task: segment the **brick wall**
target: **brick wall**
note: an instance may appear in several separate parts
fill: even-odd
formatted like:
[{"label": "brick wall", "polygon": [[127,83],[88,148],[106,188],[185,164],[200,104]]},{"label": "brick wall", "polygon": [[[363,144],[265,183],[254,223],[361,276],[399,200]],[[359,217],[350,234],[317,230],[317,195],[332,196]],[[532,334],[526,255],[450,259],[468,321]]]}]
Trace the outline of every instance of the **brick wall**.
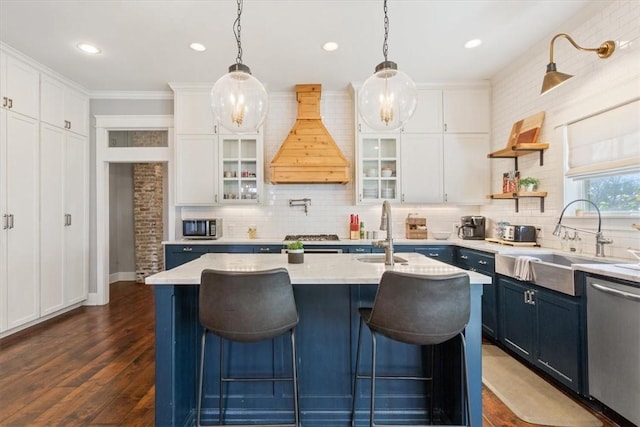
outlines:
[{"label": "brick wall", "polygon": [[[164,178],[163,174],[164,168],[161,163],[138,163],[133,165],[134,201],[134,223],[136,270],[136,281],[141,284],[148,275],[164,270],[164,261],[162,241],[163,237],[163,184]],[[133,146],[155,147],[166,145],[167,132],[142,131],[133,133]]]}]

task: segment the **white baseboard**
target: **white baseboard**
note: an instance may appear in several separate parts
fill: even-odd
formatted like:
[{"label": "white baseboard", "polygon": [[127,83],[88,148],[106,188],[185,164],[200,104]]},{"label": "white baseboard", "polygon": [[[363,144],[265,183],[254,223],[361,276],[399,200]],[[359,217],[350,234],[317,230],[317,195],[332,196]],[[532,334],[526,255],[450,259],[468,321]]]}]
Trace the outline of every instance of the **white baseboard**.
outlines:
[{"label": "white baseboard", "polygon": [[136,273],[134,272],[116,272],[118,273],[114,273],[110,274],[109,279],[109,284],[120,281],[135,281],[136,279]]}]

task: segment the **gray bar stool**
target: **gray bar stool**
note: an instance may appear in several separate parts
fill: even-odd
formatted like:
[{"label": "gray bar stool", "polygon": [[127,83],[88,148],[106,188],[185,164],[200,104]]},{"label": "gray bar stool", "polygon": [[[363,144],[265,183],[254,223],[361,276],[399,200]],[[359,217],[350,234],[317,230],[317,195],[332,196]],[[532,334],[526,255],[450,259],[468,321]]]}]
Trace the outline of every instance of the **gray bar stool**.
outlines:
[{"label": "gray bar stool", "polygon": [[[270,270],[250,272],[235,272],[208,270],[202,271],[199,295],[199,320],[204,328],[201,340],[201,355],[197,403],[196,424],[200,427],[206,338],[209,332],[220,337],[220,368],[219,425],[223,424],[223,386],[224,382],[241,381],[293,381],[293,405],[295,422],[291,426],[299,427],[299,410],[297,364],[295,344],[295,326],[299,323],[293,291],[288,272],[284,267]],[[288,332],[290,333],[292,361],[292,377],[224,378],[223,366],[224,340],[240,342],[255,342],[274,338]]]},{"label": "gray bar stool", "polygon": [[[429,276],[389,271],[385,271],[380,281],[372,308],[360,308],[360,322],[356,358],[356,366],[353,384],[353,394],[351,424],[355,427],[355,415],[358,379],[370,379],[371,388],[370,403],[370,426],[374,427],[375,401],[375,387],[376,379],[391,379],[431,381],[431,402],[433,402],[433,377],[376,375],[376,335],[380,334],[396,341],[423,346],[440,344],[457,336],[461,339],[461,354],[464,371],[465,404],[467,425],[470,425],[470,409],[468,375],[466,360],[466,346],[463,331],[469,321],[470,315],[470,289],[469,276],[465,273],[457,273],[450,275]],[[372,366],[371,375],[360,374],[359,370],[361,339],[363,322],[370,329],[372,338]],[[433,423],[433,404],[430,411],[430,422]]]}]

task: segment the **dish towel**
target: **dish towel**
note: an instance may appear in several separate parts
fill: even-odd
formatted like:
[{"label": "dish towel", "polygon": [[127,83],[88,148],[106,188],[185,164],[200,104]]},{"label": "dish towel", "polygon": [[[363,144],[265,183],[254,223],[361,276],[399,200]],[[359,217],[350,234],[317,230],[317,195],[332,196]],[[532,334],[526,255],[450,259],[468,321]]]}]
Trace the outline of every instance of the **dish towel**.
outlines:
[{"label": "dish towel", "polygon": [[530,264],[531,261],[541,261],[539,258],[530,256],[517,256],[514,267],[514,276],[518,279],[524,281],[529,281],[533,280],[533,273]]}]

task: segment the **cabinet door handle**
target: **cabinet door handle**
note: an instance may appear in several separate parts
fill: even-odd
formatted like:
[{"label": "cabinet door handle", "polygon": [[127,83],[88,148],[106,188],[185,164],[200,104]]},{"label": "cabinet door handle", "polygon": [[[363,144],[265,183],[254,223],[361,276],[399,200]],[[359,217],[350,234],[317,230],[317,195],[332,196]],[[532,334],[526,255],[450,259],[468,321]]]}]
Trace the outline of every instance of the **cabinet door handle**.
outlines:
[{"label": "cabinet door handle", "polygon": [[5,107],[9,106],[8,105],[8,99],[7,97],[3,97],[3,102],[2,106]]},{"label": "cabinet door handle", "polygon": [[525,304],[529,304],[529,291],[527,290],[528,291],[524,291],[523,296],[524,294],[524,302]]},{"label": "cabinet door handle", "polygon": [[13,101],[10,97],[8,100],[8,108],[12,108],[13,106]]},{"label": "cabinet door handle", "polygon": [[218,203],[218,196],[219,195],[215,194],[214,199],[215,203]]},{"label": "cabinet door handle", "polygon": [[535,292],[533,290],[529,291],[530,293],[530,303],[531,305],[535,305],[535,300],[534,298]]},{"label": "cabinet door handle", "polygon": [[214,125],[214,130],[213,128],[214,132],[212,133],[217,134],[218,132],[218,126],[216,125]]},{"label": "cabinet door handle", "polygon": [[444,130],[446,133],[447,129],[447,125],[445,122],[444,126]]},{"label": "cabinet door handle", "polygon": [[9,219],[8,226],[9,229],[13,229],[14,227],[14,216],[13,214],[9,214],[8,219]]},{"label": "cabinet door handle", "polygon": [[9,215],[5,214],[3,216],[3,230],[5,230],[9,228],[8,223],[8,216]]},{"label": "cabinet door handle", "polygon": [[72,224],[72,216],[71,214],[67,214],[68,216],[68,224],[66,225],[71,226]]},{"label": "cabinet door handle", "polygon": [[431,257],[439,257],[439,254],[437,253],[428,253],[428,256]]},{"label": "cabinet door handle", "polygon": [[402,193],[401,198],[401,202],[405,203],[404,202],[405,200],[405,196],[404,193]]},{"label": "cabinet door handle", "polygon": [[192,252],[193,250],[193,248],[191,247],[183,247],[183,252]]},{"label": "cabinet door handle", "polygon": [[464,260],[467,260],[468,258],[469,257],[465,255],[461,255],[460,258]]}]

